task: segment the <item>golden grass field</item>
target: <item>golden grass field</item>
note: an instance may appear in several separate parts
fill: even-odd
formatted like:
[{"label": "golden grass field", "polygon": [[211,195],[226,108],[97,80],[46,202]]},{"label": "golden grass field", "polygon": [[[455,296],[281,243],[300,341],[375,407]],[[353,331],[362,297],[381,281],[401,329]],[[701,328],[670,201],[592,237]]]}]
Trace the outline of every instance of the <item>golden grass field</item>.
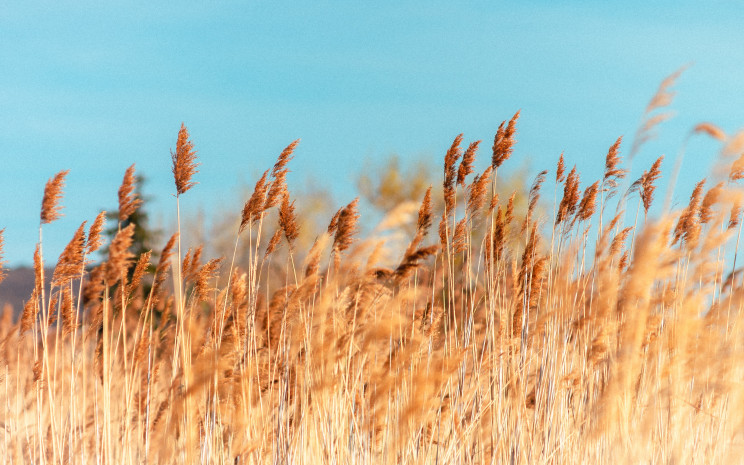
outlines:
[{"label": "golden grass field", "polygon": [[[102,245],[103,213],[87,228],[84,222],[60,257],[51,276],[44,272],[42,228],[59,217],[66,171],[50,179],[44,191],[38,248],[34,257],[37,284],[17,322],[7,311],[0,329],[1,463],[84,464],[280,463],[587,464],[726,464],[744,461],[744,291],[738,253],[744,192],[737,182],[744,177],[744,134],[730,135],[705,122],[690,130],[690,136],[713,137],[722,148],[714,171],[692,191],[688,205],[675,211],[668,206],[676,175],[658,160],[636,180],[628,179],[626,168],[659,121],[663,121],[675,75],[664,82],[648,107],[632,144],[610,141],[604,176],[584,188],[562,156],[523,193],[528,202],[524,212],[514,210],[514,196],[497,196],[499,168],[509,159],[516,141],[518,114],[498,127],[486,171],[473,173],[479,143],[464,146],[460,135],[444,155],[444,185],[430,188],[422,200],[395,208],[369,238],[359,237],[357,201],[341,207],[308,250],[298,248],[298,219],[285,179],[297,142],[291,144],[259,181],[241,212],[236,212],[235,249],[248,251],[248,260],[202,259],[198,244],[181,244],[180,204],[195,194],[196,151],[183,125],[172,156],[179,226],[160,251],[132,256],[133,225],[119,228],[101,264],[88,260]],[[118,224],[122,225],[139,206],[132,167],[126,173],[119,192]],[[397,250],[385,244],[383,231],[407,231],[407,245]],[[669,193],[653,192],[661,174],[671,177]],[[555,192],[540,191],[546,176],[556,180]]]}]

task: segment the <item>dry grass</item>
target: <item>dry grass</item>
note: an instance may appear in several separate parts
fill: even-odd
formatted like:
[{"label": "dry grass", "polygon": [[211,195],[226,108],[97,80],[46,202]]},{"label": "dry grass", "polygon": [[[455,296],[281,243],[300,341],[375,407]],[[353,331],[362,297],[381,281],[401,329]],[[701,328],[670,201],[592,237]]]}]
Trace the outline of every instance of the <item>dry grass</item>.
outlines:
[{"label": "dry grass", "polygon": [[[41,239],[34,259],[37,283],[18,323],[6,312],[0,331],[0,396],[2,408],[1,463],[623,463],[735,463],[744,455],[741,412],[744,407],[743,286],[736,260],[741,230],[741,135],[730,137],[708,122],[692,131],[723,143],[713,186],[706,193],[701,180],[684,209],[649,217],[662,158],[629,187],[621,185],[628,171],[621,167],[621,139],[610,146],[603,178],[583,187],[575,167],[566,176],[563,154],[558,165],[552,218],[541,218],[536,209],[548,171],[539,173],[528,194],[529,204],[525,218],[514,218],[514,195],[504,201],[494,195],[499,167],[513,154],[519,113],[498,128],[489,168],[473,176],[479,141],[462,151],[460,134],[446,153],[442,195],[444,211],[433,212],[432,189],[427,190],[420,207],[397,209],[383,223],[388,230],[413,225],[415,232],[397,260],[385,260],[384,236],[359,237],[357,199],[340,209],[309,251],[295,250],[299,224],[284,178],[298,140],[287,147],[272,170],[264,173],[239,216],[234,247],[249,250],[248,266],[238,267],[235,260],[202,260],[200,246],[182,254],[179,231],[173,234],[152,269],[150,252],[135,258],[129,250],[134,224],[118,230],[103,264],[89,264],[89,255],[101,245],[102,212],[86,235],[84,222],[60,257],[51,280],[44,277]],[[177,200],[195,184],[196,153],[184,125],[172,156]],[[631,158],[661,119],[652,113],[669,104],[674,75],[652,101],[630,153]],[[40,225],[58,218],[65,170],[46,184]],[[134,167],[128,169],[119,192],[121,222],[141,204],[132,193]],[[273,259],[283,271],[280,279],[268,272]],[[435,215],[441,216],[438,235],[429,234]],[[268,225],[271,209],[278,209],[278,225]],[[635,215],[634,224],[625,224],[625,212]]]}]

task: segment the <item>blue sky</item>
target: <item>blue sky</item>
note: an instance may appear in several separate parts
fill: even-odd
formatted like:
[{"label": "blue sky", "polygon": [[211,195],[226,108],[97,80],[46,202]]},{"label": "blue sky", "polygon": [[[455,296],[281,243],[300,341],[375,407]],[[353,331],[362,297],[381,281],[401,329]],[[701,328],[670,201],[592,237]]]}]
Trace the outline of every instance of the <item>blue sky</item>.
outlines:
[{"label": "blue sky", "polygon": [[[744,6],[735,1],[587,2],[321,2],[77,2],[7,2],[0,10],[0,226],[5,228],[5,256],[12,266],[30,262],[38,235],[39,208],[45,181],[59,170],[70,169],[64,202],[66,218],[44,228],[45,256],[53,262],[80,222],[93,219],[100,209],[116,209],[116,192],[126,168],[133,162],[149,179],[145,192],[152,197],[151,214],[168,226],[175,216],[169,150],[173,148],[181,121],[188,125],[202,164],[195,178],[200,184],[183,197],[184,210],[220,211],[234,203],[236,216],[242,203],[239,187],[255,183],[256,175],[271,166],[282,148],[298,137],[302,140],[291,166],[290,189],[312,175],[331,190],[339,206],[354,198],[354,177],[369,159],[383,158],[394,152],[404,158],[431,157],[437,167],[454,136],[463,131],[466,141],[491,139],[499,123],[521,108],[517,149],[509,164],[517,166],[528,160],[533,171],[552,168],[563,150],[568,164],[577,164],[585,185],[600,176],[607,149],[619,135],[625,135],[627,150],[646,103],[664,77],[685,64],[693,63],[676,84],[675,117],[661,128],[661,138],[647,145],[633,164],[636,176],[661,154],[667,154],[666,175],[687,131],[697,122],[712,121],[731,133],[743,127]],[[677,197],[685,199],[693,182],[705,174],[718,148],[714,142],[697,138],[688,147]]]}]

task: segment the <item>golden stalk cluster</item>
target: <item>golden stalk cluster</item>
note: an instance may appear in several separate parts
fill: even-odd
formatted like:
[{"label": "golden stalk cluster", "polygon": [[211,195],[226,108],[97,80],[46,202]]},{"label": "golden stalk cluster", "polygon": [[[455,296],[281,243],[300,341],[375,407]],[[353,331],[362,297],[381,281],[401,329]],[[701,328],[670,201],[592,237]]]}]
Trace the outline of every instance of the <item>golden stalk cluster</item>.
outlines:
[{"label": "golden stalk cluster", "polygon": [[[398,260],[383,260],[384,235],[360,238],[358,198],[339,209],[307,252],[296,246],[300,223],[285,180],[298,140],[289,145],[258,181],[239,215],[233,259],[205,259],[203,243],[181,253],[180,224],[160,253],[132,254],[134,224],[123,225],[142,204],[134,189],[134,165],[127,169],[119,192],[118,227],[102,263],[91,263],[92,254],[102,246],[103,211],[87,231],[83,221],[62,253],[50,278],[44,276],[41,228],[59,217],[66,170],[49,180],[43,194],[39,244],[34,255],[35,287],[17,322],[7,310],[0,328],[0,398],[3,406],[0,454],[9,463],[465,463],[735,463],[744,454],[744,366],[744,288],[737,260],[741,227],[743,139],[706,122],[689,133],[708,136],[722,145],[716,184],[706,191],[704,180],[697,184],[685,208],[654,213],[653,194],[662,172],[662,157],[626,188],[620,137],[608,149],[603,177],[583,187],[576,166],[567,173],[562,153],[554,175],[541,170],[528,192],[525,214],[515,213],[515,194],[504,200],[496,195],[498,170],[515,148],[518,113],[498,127],[487,169],[475,170],[480,140],[461,150],[462,134],[446,150],[442,192],[428,189],[413,220],[413,235]],[[177,199],[195,185],[196,151],[185,126],[181,127],[172,157]],[[633,157],[663,118],[655,113],[671,103],[673,79],[665,81],[649,106],[629,156]],[[553,206],[539,200],[546,179],[556,180]],[[385,227],[405,229],[408,216],[392,213]],[[437,237],[429,238],[434,216],[441,215]],[[236,265],[237,250],[247,253],[247,265]],[[625,224],[626,213],[635,213],[634,224]],[[445,208],[435,212],[438,194]],[[626,204],[637,195],[636,210]]]}]

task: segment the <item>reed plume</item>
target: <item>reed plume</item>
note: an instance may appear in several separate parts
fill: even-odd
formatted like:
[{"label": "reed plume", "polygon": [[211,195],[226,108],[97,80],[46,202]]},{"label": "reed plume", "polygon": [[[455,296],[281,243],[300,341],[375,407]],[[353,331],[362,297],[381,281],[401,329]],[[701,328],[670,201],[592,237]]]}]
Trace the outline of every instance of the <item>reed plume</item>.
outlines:
[{"label": "reed plume", "polygon": [[129,224],[127,227],[121,230],[116,234],[109,247],[109,258],[106,264],[106,271],[105,278],[107,285],[112,286],[126,275],[132,256],[128,250],[131,245],[133,237],[135,224]]},{"label": "reed plume", "polygon": [[513,151],[513,147],[516,142],[514,137],[516,133],[516,123],[520,115],[520,111],[517,111],[513,116],[508,123],[504,122],[501,123],[497,131],[492,148],[492,166],[494,170],[497,170],[505,161],[509,159]]},{"label": "reed plume", "polygon": [[295,210],[295,201],[289,202],[289,194],[285,190],[282,201],[281,207],[279,211],[279,224],[288,242],[290,249],[292,249],[294,242],[299,235],[299,228],[297,222]]},{"label": "reed plume", "polygon": [[688,205],[680,216],[674,230],[672,245],[676,244],[679,241],[684,241],[691,249],[696,243],[700,232],[699,213],[701,195],[706,179],[703,179],[697,183],[691,195]]},{"label": "reed plume", "polygon": [[473,165],[479,145],[482,141],[478,140],[470,144],[462,156],[461,162],[457,171],[457,179],[456,183],[461,185],[464,189],[466,177],[473,172]]},{"label": "reed plume", "polygon": [[121,185],[118,192],[119,206],[118,218],[120,223],[124,222],[138,209],[142,202],[134,193],[136,181],[134,175],[135,167],[133,163],[126,171]]},{"label": "reed plume", "polygon": [[106,211],[102,211],[97,216],[89,230],[88,237],[86,244],[86,253],[90,254],[98,250],[103,243],[103,240],[101,236],[106,219]]},{"label": "reed plume", "polygon": [[588,221],[593,215],[596,208],[596,199],[599,189],[599,180],[594,183],[585,189],[581,200],[579,203],[575,218],[580,221]]},{"label": "reed plume", "polygon": [[445,211],[449,214],[454,209],[455,199],[455,185],[457,178],[457,169],[455,166],[461,155],[460,144],[463,138],[463,134],[459,134],[454,140],[451,146],[445,155],[443,188],[445,203]]},{"label": "reed plume", "polygon": [[333,246],[334,254],[339,255],[349,248],[353,241],[353,237],[357,231],[359,215],[357,210],[358,198],[356,198],[342,209],[338,215],[337,224],[334,237]]},{"label": "reed plume", "polygon": [[42,203],[40,219],[42,224],[47,224],[59,219],[62,215],[61,213],[62,207],[59,203],[63,195],[63,191],[65,184],[65,179],[70,170],[65,170],[57,173],[54,177],[49,179],[45,186]]},{"label": "reed plume", "polygon": [[293,153],[296,147],[299,143],[301,139],[297,139],[284,149],[279,156],[277,161],[272,169],[271,176],[273,180],[268,190],[268,194],[266,198],[266,202],[263,209],[266,210],[278,204],[286,189],[286,176],[289,171],[287,167],[288,163],[293,159]]},{"label": "reed plume", "polygon": [[557,166],[556,173],[556,183],[560,183],[564,181],[565,179],[565,172],[564,155],[565,154],[561,153]]},{"label": "reed plume", "polygon": [[530,222],[535,209],[537,206],[540,196],[539,192],[548,172],[547,170],[543,170],[538,174],[533,182],[528,195],[528,209],[521,229],[524,233]]},{"label": "reed plume", "polygon": [[713,217],[713,207],[719,200],[723,191],[723,182],[720,182],[708,190],[703,198],[699,213],[699,219],[701,224],[705,224],[711,221]]},{"label": "reed plume", "polygon": [[708,122],[704,122],[696,125],[692,130],[693,133],[697,133],[706,134],[712,138],[717,140],[724,143],[727,139],[726,133],[722,129],[717,126],[713,124]]},{"label": "reed plume", "polygon": [[656,188],[655,184],[656,180],[660,177],[661,173],[660,167],[664,157],[663,154],[654,162],[649,170],[644,172],[639,180],[640,196],[642,201],[645,214],[647,214],[650,207],[653,201],[653,195]]},{"label": "reed plume", "polygon": [[189,138],[189,134],[185,124],[182,123],[178,135],[175,152],[171,151],[172,167],[176,188],[176,197],[180,196],[193,187],[197,183],[191,180],[194,174],[198,172],[197,168],[200,164],[196,162],[196,154],[193,143]]},{"label": "reed plume", "polygon": [[627,170],[618,167],[621,161],[619,154],[619,150],[622,139],[621,135],[610,148],[608,151],[605,162],[605,170],[602,182],[602,192],[608,192],[607,199],[613,196],[620,180],[625,178],[627,174]]},{"label": "reed plume", "polygon": [[84,264],[85,242],[86,238],[85,231],[86,222],[83,222],[74,234],[70,242],[66,245],[57,262],[52,278],[52,286],[55,287],[61,286],[70,280],[80,275]]},{"label": "reed plume", "polygon": [[242,211],[241,220],[239,228],[239,232],[244,231],[246,227],[259,219],[264,210],[268,187],[266,182],[269,171],[266,170],[256,184],[253,192],[251,196],[245,203]]},{"label": "reed plume", "polygon": [[571,217],[575,211],[579,200],[579,176],[576,170],[576,166],[574,166],[567,176],[564,188],[564,193],[561,201],[559,205],[555,223],[557,225]]}]

